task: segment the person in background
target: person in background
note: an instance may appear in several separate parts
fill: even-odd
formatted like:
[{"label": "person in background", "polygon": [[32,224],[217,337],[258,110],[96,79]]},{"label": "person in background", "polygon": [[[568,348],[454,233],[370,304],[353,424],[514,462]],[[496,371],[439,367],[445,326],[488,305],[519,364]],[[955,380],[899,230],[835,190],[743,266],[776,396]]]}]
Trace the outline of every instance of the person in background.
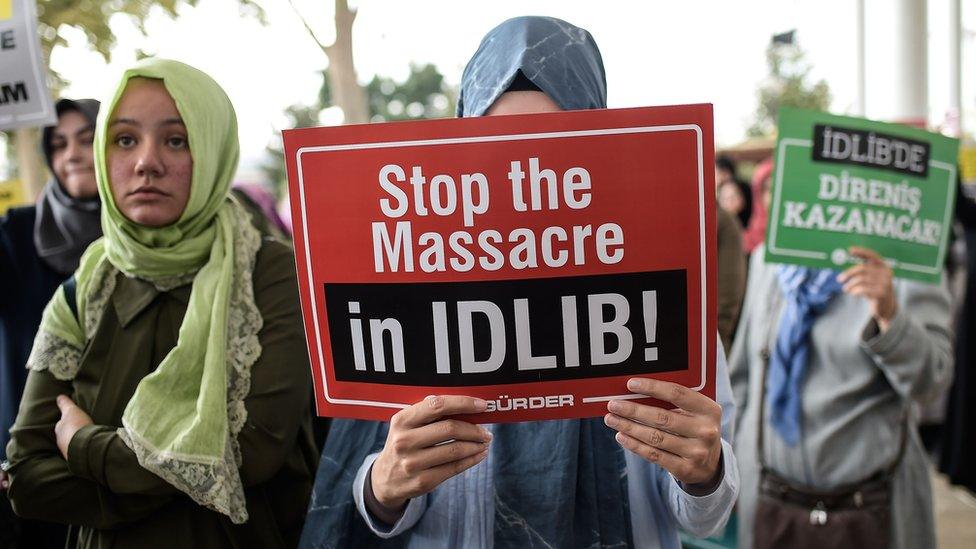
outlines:
[{"label": "person in background", "polygon": [[[754,196],[749,185],[738,179],[736,172],[736,165],[730,156],[720,154],[715,159],[715,175],[716,189],[720,204],[724,208],[737,217],[742,228],[748,227],[752,214]],[[723,194],[727,195],[727,199],[723,200]]]},{"label": "person in background", "polygon": [[743,249],[747,255],[752,254],[756,247],[763,243],[765,239],[770,185],[773,169],[772,158],[759,162],[754,170],[751,184],[752,202],[751,215],[743,236]]},{"label": "person in background", "polygon": [[[100,206],[95,178],[92,144],[99,103],[91,99],[60,99],[55,106],[58,120],[56,125],[43,128],[42,149],[52,177],[42,191],[35,205],[10,209],[0,221],[0,365],[0,463],[6,459],[5,450],[27,377],[26,362],[44,308],[60,284],[74,272],[81,256],[90,243],[101,235]],[[7,482],[5,473],[0,469],[0,546],[47,547],[64,547],[64,526],[36,521],[19,520],[14,517],[5,494]]]},{"label": "person in background", "polygon": [[310,371],[304,338],[293,254],[287,245],[262,237],[229,191],[239,158],[236,114],[228,97],[212,77],[176,61],[147,58],[125,73],[99,117],[93,143],[104,237],[88,247],[74,276],[55,293],[45,312],[27,364],[30,372],[7,452],[8,494],[14,510],[20,516],[69,524],[68,547],[182,547],[289,547],[297,545],[309,496],[316,455],[309,420]]},{"label": "person in background", "polygon": [[282,241],[291,241],[291,230],[279,214],[276,200],[272,192],[264,185],[253,183],[235,183],[232,187],[231,192],[251,215],[253,223],[262,235],[269,236]]},{"label": "person in background", "polygon": [[966,192],[967,185],[957,184],[956,218],[962,226],[965,240],[965,287],[963,291],[957,326],[955,352],[956,367],[941,435],[941,444],[938,469],[945,474],[953,484],[964,486],[976,494],[976,470],[972,467],[976,456],[976,443],[972,435],[976,419],[976,342],[973,337],[976,332],[976,201],[971,193]]},{"label": "person in background", "polygon": [[733,389],[738,406],[736,452],[741,457],[742,491],[738,506],[740,547],[817,547],[902,548],[935,547],[935,530],[927,458],[917,434],[914,406],[937,396],[953,374],[948,293],[944,285],[931,285],[894,278],[890,266],[872,249],[851,247],[852,266],[839,274],[831,270],[765,263],[761,245],[751,258],[746,299],[730,362]]},{"label": "person in background", "polygon": [[741,223],[741,215],[746,209],[745,199],[740,188],[736,185],[732,184],[725,184],[718,188],[718,203],[720,208],[734,216],[736,216],[736,220],[742,229],[746,226]]},{"label": "person in background", "polygon": [[746,258],[742,251],[742,231],[737,219],[729,212],[721,208],[716,208],[717,222],[717,315],[718,329],[724,349],[731,349],[745,291],[746,275]]},{"label": "person in background", "polygon": [[[481,426],[451,418],[459,414],[485,412],[486,401],[464,396],[432,396],[397,413],[389,423],[335,420],[327,440],[302,541],[304,547],[503,547],[679,547],[678,528],[707,537],[724,526],[737,494],[737,465],[730,446],[733,409],[723,352],[719,351],[716,372],[718,402],[685,387],[643,378],[630,379],[629,390],[670,401],[681,410],[666,410],[629,401],[610,401],[606,417]],[[463,73],[458,113],[461,117],[605,108],[606,82],[601,56],[589,32],[560,20],[546,17],[520,17],[506,21],[488,33]]]}]

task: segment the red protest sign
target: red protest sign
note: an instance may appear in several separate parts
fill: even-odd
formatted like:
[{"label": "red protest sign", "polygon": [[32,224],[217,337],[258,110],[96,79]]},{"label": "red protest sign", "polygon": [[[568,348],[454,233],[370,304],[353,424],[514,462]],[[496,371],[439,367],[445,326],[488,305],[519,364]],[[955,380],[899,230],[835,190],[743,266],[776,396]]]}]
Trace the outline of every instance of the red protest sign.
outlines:
[{"label": "red protest sign", "polygon": [[431,394],[465,394],[489,400],[489,411],[472,420],[498,422],[602,415],[610,398],[641,399],[625,388],[629,377],[644,376],[680,383],[714,398],[715,333],[715,228],[711,105],[582,111],[290,130],[283,133],[295,235],[295,253],[319,415],[382,420]]}]

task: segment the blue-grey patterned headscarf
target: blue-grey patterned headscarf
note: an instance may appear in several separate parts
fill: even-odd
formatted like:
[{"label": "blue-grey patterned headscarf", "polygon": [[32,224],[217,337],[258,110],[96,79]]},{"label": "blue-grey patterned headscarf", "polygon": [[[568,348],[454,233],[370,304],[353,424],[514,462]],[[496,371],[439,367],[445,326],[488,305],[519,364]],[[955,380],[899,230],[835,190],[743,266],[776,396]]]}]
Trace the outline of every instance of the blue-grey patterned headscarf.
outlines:
[{"label": "blue-grey patterned headscarf", "polygon": [[[532,547],[621,547],[632,545],[625,463],[622,448],[615,441],[613,431],[604,425],[601,417],[592,419],[544,421],[496,425],[491,447],[494,490],[494,546],[501,548]],[[488,33],[464,70],[457,116],[471,117],[484,115],[494,102],[516,82],[519,72],[533,85],[546,94],[563,110],[606,108],[607,91],[605,72],[599,49],[588,31],[551,17],[519,17],[505,21]]]},{"label": "blue-grey patterned headscarf", "polygon": [[[494,507],[493,547],[500,549],[531,547],[631,547],[632,541],[624,452],[600,418],[493,425],[490,461],[493,493],[480,494],[483,505]],[[519,72],[566,111],[606,107],[606,81],[600,52],[588,31],[550,17],[520,17],[506,21],[488,33],[464,71],[457,116],[481,116],[515,80]],[[337,420],[332,423],[319,468],[302,539],[301,547],[330,548],[349,547],[390,548],[451,545],[448,540],[427,538],[418,526],[391,539],[381,539],[372,534],[358,514],[352,499],[352,486],[357,470],[369,454],[382,450],[389,427],[379,422]],[[458,494],[447,491],[426,510],[439,522]]]},{"label": "blue-grey patterned headscarf", "polygon": [[459,117],[482,116],[498,97],[508,89],[519,71],[564,110],[605,108],[607,103],[607,89],[605,72],[600,51],[589,32],[556,18],[527,16],[510,19],[497,26],[485,36],[475,54],[464,69],[457,111]]}]

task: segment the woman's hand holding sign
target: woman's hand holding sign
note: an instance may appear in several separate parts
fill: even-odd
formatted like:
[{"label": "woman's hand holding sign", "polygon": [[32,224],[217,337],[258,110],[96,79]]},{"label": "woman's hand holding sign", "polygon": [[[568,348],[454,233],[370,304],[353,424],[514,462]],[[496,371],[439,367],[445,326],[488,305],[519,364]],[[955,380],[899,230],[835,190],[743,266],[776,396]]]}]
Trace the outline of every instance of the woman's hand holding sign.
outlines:
[{"label": "woman's hand holding sign", "polygon": [[410,498],[429,493],[446,480],[479,463],[487,456],[491,433],[481,426],[454,419],[443,419],[453,415],[485,412],[488,403],[481,399],[456,395],[429,397],[399,412],[392,417],[385,446],[371,468],[371,484],[373,493],[379,503],[388,509],[400,509]]},{"label": "woman's hand holding sign", "polygon": [[627,382],[630,391],[672,403],[677,408],[670,410],[623,400],[613,400],[608,403],[609,414],[604,417],[606,425],[618,431],[616,439],[625,448],[669,471],[675,478],[685,484],[713,486],[720,471],[722,449],[721,440],[721,425],[722,409],[719,404],[706,396],[678,384],[643,378],[632,378]]}]

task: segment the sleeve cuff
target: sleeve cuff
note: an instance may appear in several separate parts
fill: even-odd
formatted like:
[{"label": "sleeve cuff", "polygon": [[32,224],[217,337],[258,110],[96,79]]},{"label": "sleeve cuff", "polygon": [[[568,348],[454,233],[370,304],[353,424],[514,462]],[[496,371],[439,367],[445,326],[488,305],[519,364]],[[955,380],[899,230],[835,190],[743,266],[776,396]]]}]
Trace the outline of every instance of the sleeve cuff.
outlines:
[{"label": "sleeve cuff", "polygon": [[94,435],[100,427],[94,424],[90,424],[83,427],[76,432],[69,443],[67,455],[68,470],[76,476],[90,480],[96,481],[93,474],[89,457],[90,444]]},{"label": "sleeve cuff", "polygon": [[689,495],[701,497],[711,495],[721,484],[725,479],[724,446],[720,452],[720,458],[716,472],[708,484],[704,483],[692,484],[677,481],[680,488]]},{"label": "sleeve cuff", "polygon": [[678,480],[669,475],[672,486],[671,493],[675,495],[679,501],[679,507],[687,509],[689,517],[696,517],[700,520],[721,510],[721,515],[727,515],[734,503],[737,496],[739,483],[737,466],[731,445],[726,441],[722,439],[722,460],[723,476],[711,492],[701,495],[696,495],[688,492]]},{"label": "sleeve cuff", "polygon": [[904,339],[905,333],[909,326],[909,319],[903,308],[899,307],[894,317],[889,323],[887,331],[882,334],[875,318],[870,318],[861,333],[861,344],[868,350],[877,355],[883,356],[892,352]]},{"label": "sleeve cuff", "polygon": [[357,473],[353,486],[353,495],[357,509],[371,531],[380,538],[387,539],[399,535],[413,527],[420,519],[426,508],[427,495],[411,498],[407,503],[399,519],[392,525],[385,523],[371,513],[366,507],[366,482],[372,467],[379,453],[368,455]]}]

